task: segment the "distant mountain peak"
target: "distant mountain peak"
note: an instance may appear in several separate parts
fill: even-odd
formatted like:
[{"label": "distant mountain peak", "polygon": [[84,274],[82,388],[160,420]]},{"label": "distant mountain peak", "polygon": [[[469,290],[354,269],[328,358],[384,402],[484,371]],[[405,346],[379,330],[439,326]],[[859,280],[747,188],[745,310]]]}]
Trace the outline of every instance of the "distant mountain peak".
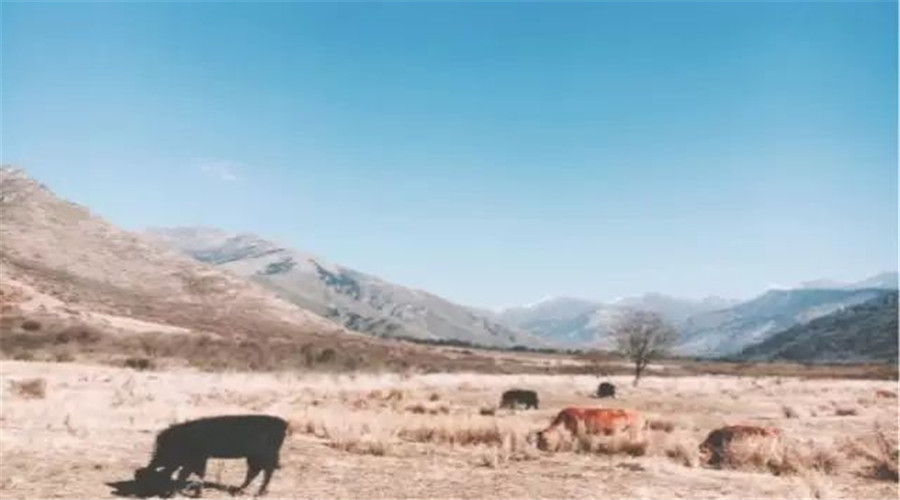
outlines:
[{"label": "distant mountain peak", "polygon": [[215,229],[190,227],[186,228],[155,228],[147,231],[159,240],[201,261],[226,268],[233,273],[251,279],[276,292],[291,301],[340,323],[350,329],[377,336],[396,336],[426,339],[459,340],[478,344],[508,346],[514,345],[547,346],[546,342],[527,332],[499,324],[487,313],[456,304],[426,292],[387,282],[374,276],[332,263],[313,254],[291,248],[252,234],[235,234]]},{"label": "distant mountain peak", "polygon": [[884,271],[855,282],[843,282],[831,279],[822,279],[807,281],[800,284],[795,288],[806,289],[862,289],[866,288],[889,289],[898,289],[898,272],[894,271]]}]

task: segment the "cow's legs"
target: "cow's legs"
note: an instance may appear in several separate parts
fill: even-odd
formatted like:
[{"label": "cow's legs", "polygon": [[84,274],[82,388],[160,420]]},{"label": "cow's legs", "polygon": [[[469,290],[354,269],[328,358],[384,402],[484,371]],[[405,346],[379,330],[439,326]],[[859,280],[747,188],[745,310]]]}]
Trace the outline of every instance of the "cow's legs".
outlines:
[{"label": "cow's legs", "polygon": [[254,459],[248,458],[247,461],[248,468],[244,482],[238,487],[232,490],[232,494],[242,493],[245,488],[253,481],[260,472],[261,468],[258,462]]},{"label": "cow's legs", "polygon": [[200,487],[196,490],[195,497],[199,497],[202,493],[203,478],[205,475],[207,461],[206,458],[198,458],[189,461],[181,468],[175,482],[175,488],[178,490],[184,489],[187,484],[187,480],[192,473],[196,473],[200,478]]},{"label": "cow's legs", "polygon": [[267,491],[267,488],[273,474],[275,467],[275,462],[270,462],[266,464],[263,470],[264,477],[261,485],[259,490],[257,494],[258,496],[265,495]]}]

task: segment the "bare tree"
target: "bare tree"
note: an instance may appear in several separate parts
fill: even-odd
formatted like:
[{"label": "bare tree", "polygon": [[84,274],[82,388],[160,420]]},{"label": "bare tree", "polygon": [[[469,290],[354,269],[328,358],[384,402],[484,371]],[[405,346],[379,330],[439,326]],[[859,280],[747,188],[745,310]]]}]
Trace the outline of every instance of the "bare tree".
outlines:
[{"label": "bare tree", "polygon": [[657,358],[666,353],[678,338],[678,332],[657,313],[635,310],[628,310],[612,329],[612,335],[619,353],[634,363],[635,373],[634,385],[637,386],[640,378],[650,361]]}]

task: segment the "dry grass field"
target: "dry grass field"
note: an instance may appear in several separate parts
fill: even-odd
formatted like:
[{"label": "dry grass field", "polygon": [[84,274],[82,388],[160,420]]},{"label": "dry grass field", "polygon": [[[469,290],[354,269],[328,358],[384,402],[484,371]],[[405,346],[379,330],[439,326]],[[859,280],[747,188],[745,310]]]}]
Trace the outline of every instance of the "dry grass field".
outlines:
[{"label": "dry grass field", "polygon": [[[213,373],[182,369],[158,372],[79,364],[5,361],[0,366],[2,385],[0,492],[2,498],[107,498],[115,495],[106,483],[127,480],[150,459],[155,432],[172,423],[200,416],[245,413],[270,413],[290,419],[294,431],[281,451],[282,463],[270,486],[269,498],[792,498],[897,498],[896,465],[897,399],[876,396],[876,390],[897,391],[896,381],[816,380],[722,376],[646,378],[639,388],[631,388],[628,377],[609,377],[622,392],[616,400],[592,398],[598,378],[578,375],[382,374]],[[596,405],[635,408],[649,415],[653,429],[641,443],[623,443],[614,438],[574,438],[563,452],[539,452],[529,441],[529,433],[543,427],[565,405]],[[711,429],[730,422],[772,425],[784,429],[786,441],[763,456],[750,448],[734,469],[720,470],[698,465],[697,446]],[[541,410],[494,410],[502,390],[514,387],[536,389],[541,399]],[[244,461],[211,460],[206,481],[234,485],[243,480]],[[204,498],[228,497],[223,491],[207,487]],[[257,481],[247,491],[256,492]]]}]

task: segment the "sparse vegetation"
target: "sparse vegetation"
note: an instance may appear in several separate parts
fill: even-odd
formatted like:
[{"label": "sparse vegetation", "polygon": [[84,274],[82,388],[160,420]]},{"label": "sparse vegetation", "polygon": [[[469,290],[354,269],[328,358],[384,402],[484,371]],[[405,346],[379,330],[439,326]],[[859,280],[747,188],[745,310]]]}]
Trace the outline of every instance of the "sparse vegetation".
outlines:
[{"label": "sparse vegetation", "polygon": [[10,387],[13,394],[23,399],[44,399],[46,396],[46,380],[42,378],[29,378],[31,379],[15,380],[10,380]]},{"label": "sparse vegetation", "polygon": [[130,368],[137,370],[146,370],[155,368],[155,364],[152,359],[145,357],[128,357],[123,362],[124,366]]},{"label": "sparse vegetation", "polygon": [[[828,428],[808,415],[824,402],[831,411],[891,385],[883,382],[813,381],[718,377],[644,378],[641,389],[611,403],[642,410],[650,423],[644,435],[578,436],[566,439],[557,454],[537,450],[533,432],[545,428],[561,405],[596,403],[589,397],[597,382],[594,376],[543,375],[303,373],[201,372],[172,368],[150,372],[120,368],[3,362],[4,381],[25,380],[39,373],[54,390],[53,398],[29,400],[4,396],[2,466],[27,471],[39,460],[43,471],[66,479],[72,493],[85,497],[101,496],[108,491],[97,488],[112,476],[131,477],[131,464],[147,459],[153,432],[173,422],[204,415],[235,412],[272,413],[288,417],[296,434],[285,442],[281,468],[297,473],[281,476],[273,484],[273,496],[285,497],[296,491],[314,491],[317,497],[342,498],[346,487],[368,496],[413,494],[427,498],[432,492],[416,488],[424,481],[432,488],[453,488],[454,494],[496,498],[477,471],[490,468],[491,484],[501,489],[522,485],[539,497],[559,496],[558,479],[563,474],[571,495],[585,496],[608,484],[616,488],[614,497],[667,496],[729,497],[730,482],[741,481],[741,495],[787,498],[803,495],[847,498],[850,492],[869,498],[890,497],[890,454],[870,430],[867,418],[881,417],[889,421],[882,439],[890,438],[896,419],[895,405],[873,405],[862,418],[840,420],[842,428]],[[736,455],[729,467],[770,474],[763,482],[757,474],[740,475],[698,466],[698,444],[717,422],[715,414],[739,420],[760,416],[781,421],[788,430],[784,446],[750,448]],[[511,384],[527,384],[546,397],[548,407],[536,411],[480,413]],[[3,497],[50,497],[52,485],[35,476],[24,482],[0,483]],[[86,468],[72,474],[71,464],[83,458],[89,447],[103,446],[111,458],[100,469]],[[35,439],[58,439],[76,437],[70,444],[37,458],[27,443]],[[241,482],[243,469],[215,463],[211,475],[224,484]],[[787,397],[799,416],[790,419],[779,409]],[[867,451],[849,451],[836,443],[845,437]],[[800,441],[793,432],[814,434],[814,440]],[[674,483],[671,467],[685,467]],[[721,395],[727,391],[743,395],[738,401]],[[649,489],[653,484],[666,484],[665,492]],[[447,478],[465,475],[464,485]],[[617,384],[627,380],[624,376],[610,377]],[[425,411],[409,412],[406,408],[419,406]],[[518,496],[511,489],[501,497]]]},{"label": "sparse vegetation", "polygon": [[21,327],[23,330],[31,332],[40,330],[42,325],[38,320],[28,319],[22,322]]},{"label": "sparse vegetation", "polygon": [[789,418],[790,419],[799,417],[797,410],[791,406],[787,405],[782,405],[782,412],[785,418]]},{"label": "sparse vegetation", "polygon": [[886,432],[882,426],[876,424],[871,433],[861,440],[850,441],[844,446],[850,456],[863,458],[866,462],[864,469],[867,475],[877,479],[898,482],[898,459],[900,459],[896,430],[891,433]]},{"label": "sparse vegetation", "polygon": [[835,416],[855,416],[859,415],[859,409],[855,407],[845,406],[847,407],[839,407],[835,409]]}]

